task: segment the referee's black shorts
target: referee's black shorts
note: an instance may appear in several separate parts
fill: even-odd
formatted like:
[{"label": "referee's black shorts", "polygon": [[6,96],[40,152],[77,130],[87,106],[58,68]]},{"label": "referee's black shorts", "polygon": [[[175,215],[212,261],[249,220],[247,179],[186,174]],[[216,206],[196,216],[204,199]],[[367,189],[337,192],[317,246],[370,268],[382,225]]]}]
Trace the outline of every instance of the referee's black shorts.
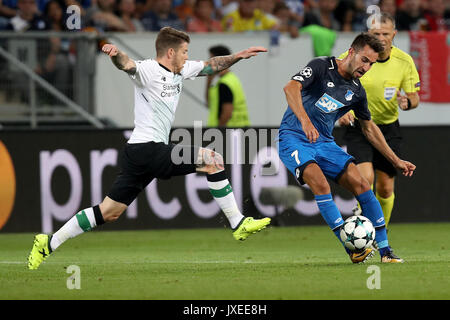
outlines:
[{"label": "referee's black shorts", "polygon": [[128,207],[137,196],[154,178],[163,179],[168,179],[173,176],[185,175],[196,172],[196,161],[199,149],[197,146],[184,146],[180,145],[151,142],[146,143],[126,144],[120,156],[120,166],[121,170],[111,188],[107,196],[115,201],[126,204]]},{"label": "referee's black shorts", "polygon": [[[359,122],[355,121],[355,126],[347,126],[344,135],[344,139],[347,145],[347,152],[355,158],[356,164],[367,162],[372,162],[374,169],[384,172],[390,176],[393,177],[397,175],[397,170],[381,153],[370,144],[362,132]],[[398,120],[390,124],[384,125],[376,125],[379,127],[391,149],[399,156],[401,151],[402,143],[402,136]]]}]

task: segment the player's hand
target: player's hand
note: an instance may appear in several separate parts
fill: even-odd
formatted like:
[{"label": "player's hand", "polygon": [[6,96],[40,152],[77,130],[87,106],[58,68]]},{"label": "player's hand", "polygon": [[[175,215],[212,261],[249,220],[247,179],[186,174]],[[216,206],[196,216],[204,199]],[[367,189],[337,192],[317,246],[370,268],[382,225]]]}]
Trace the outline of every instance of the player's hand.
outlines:
[{"label": "player's hand", "polygon": [[408,99],[406,95],[402,95],[399,90],[398,92],[397,90],[397,98],[398,106],[403,110],[408,110]]},{"label": "player's hand", "polygon": [[414,171],[416,168],[416,166],[410,162],[404,160],[400,160],[396,165],[397,169],[401,170],[403,175],[409,177],[410,177],[413,175]]},{"label": "player's hand", "polygon": [[354,124],[354,115],[350,112],[349,112],[344,115],[338,120],[338,124],[341,126],[353,126]]},{"label": "player's hand", "polygon": [[254,46],[256,47],[251,47],[236,54],[237,57],[243,59],[247,59],[254,56],[258,55],[258,53],[263,52],[267,52],[267,49],[261,46]]},{"label": "player's hand", "polygon": [[116,56],[119,52],[118,48],[115,45],[111,44],[106,44],[102,46],[102,51],[111,57],[112,57]]},{"label": "player's hand", "polygon": [[308,139],[310,143],[315,143],[316,141],[319,137],[319,133],[312,123],[311,121],[307,121],[304,123],[302,123],[302,128]]}]

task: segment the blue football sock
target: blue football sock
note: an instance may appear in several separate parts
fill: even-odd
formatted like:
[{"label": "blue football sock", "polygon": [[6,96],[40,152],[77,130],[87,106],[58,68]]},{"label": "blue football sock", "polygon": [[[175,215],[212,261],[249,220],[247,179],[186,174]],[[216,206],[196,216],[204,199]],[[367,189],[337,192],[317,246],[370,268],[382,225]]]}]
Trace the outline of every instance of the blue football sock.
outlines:
[{"label": "blue football sock", "polygon": [[385,222],[383,212],[380,204],[376,198],[372,190],[369,190],[357,196],[356,197],[360,205],[365,217],[367,217],[372,223],[375,229],[376,233],[375,239],[380,249],[380,253],[382,256],[384,252],[389,249],[389,245],[385,226]]},{"label": "blue football sock", "polygon": [[[317,204],[319,208],[320,212],[322,216],[329,226],[340,242],[343,244],[340,238],[340,229],[343,224],[343,220],[341,214],[338,209],[333,199],[331,194],[324,195],[316,195],[315,198]],[[351,252],[344,246],[345,250],[349,253]]]}]

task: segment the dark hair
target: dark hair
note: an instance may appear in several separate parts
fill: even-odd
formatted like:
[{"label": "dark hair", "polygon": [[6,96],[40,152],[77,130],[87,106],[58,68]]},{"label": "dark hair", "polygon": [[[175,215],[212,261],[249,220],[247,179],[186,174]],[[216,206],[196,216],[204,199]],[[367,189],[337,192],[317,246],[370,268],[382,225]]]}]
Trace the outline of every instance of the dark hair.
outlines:
[{"label": "dark hair", "polygon": [[290,10],[288,6],[287,6],[285,2],[277,2],[274,7],[272,13],[276,15],[279,11],[284,10]]},{"label": "dark hair", "polygon": [[177,50],[184,42],[188,43],[190,42],[190,38],[188,34],[182,31],[177,30],[171,27],[162,27],[159,32],[155,44],[157,56],[160,57],[164,55],[166,51],[170,48]]},{"label": "dark hair", "polygon": [[214,4],[213,0],[196,0],[194,7],[197,8],[201,2],[209,2],[214,8]]},{"label": "dark hair", "polygon": [[56,0],[50,0],[45,4],[43,12],[43,16],[45,20],[48,25],[49,26],[53,28],[52,25],[53,21],[50,20],[50,18],[49,14],[51,5],[55,4],[56,5],[61,9],[62,16],[61,14],[61,19],[59,22],[59,24],[62,30],[67,30],[67,27],[64,19],[64,11],[62,6],[60,2]]},{"label": "dark hair", "polygon": [[222,45],[218,45],[209,48],[209,51],[212,56],[221,56],[230,55],[231,53],[230,49],[227,47]]},{"label": "dark hair", "polygon": [[363,32],[358,35],[354,40],[351,45],[352,48],[357,52],[358,52],[362,49],[367,45],[371,48],[376,52],[378,53],[383,52],[384,48],[382,44],[378,39],[376,36],[366,32]]}]

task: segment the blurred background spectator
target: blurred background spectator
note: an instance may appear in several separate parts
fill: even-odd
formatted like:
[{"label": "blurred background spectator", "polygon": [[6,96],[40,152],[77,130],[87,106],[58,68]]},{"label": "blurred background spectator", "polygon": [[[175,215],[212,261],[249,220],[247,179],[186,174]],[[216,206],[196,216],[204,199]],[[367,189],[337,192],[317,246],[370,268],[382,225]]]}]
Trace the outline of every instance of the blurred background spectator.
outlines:
[{"label": "blurred background spectator", "polygon": [[42,30],[46,29],[46,24],[43,17],[39,12],[37,8],[36,0],[18,0],[17,4],[17,8],[16,15],[9,20],[9,23],[6,28],[8,30],[12,30],[18,32],[30,30]]},{"label": "blurred background spectator", "polygon": [[416,31],[420,30],[425,31],[428,29],[428,23],[424,16],[421,6],[421,0],[403,0],[403,9],[398,10],[396,20],[397,30],[402,31]]},{"label": "blurred background spectator", "polygon": [[359,0],[339,0],[335,10],[334,11],[334,17],[339,23],[341,27],[341,31],[352,31],[353,27],[353,20],[355,16],[356,12],[356,2]]},{"label": "blurred background spectator", "polygon": [[141,21],[146,31],[158,31],[162,28],[168,26],[181,30],[185,29],[183,22],[180,19],[172,10],[172,4],[171,0],[157,0],[151,5],[151,10],[144,13],[141,19]]},{"label": "blurred background spectator", "polygon": [[90,27],[94,27],[100,31],[121,31],[123,32],[128,31],[128,27],[126,25],[115,13],[115,0],[97,0],[92,6],[87,9],[86,14],[86,26]]},{"label": "blurred background spectator", "polygon": [[[18,9],[18,0],[4,0],[0,2],[6,7],[13,10],[14,11]],[[47,2],[47,0],[37,0],[35,1],[37,8],[37,9],[39,12],[43,12],[45,5]]]},{"label": "blurred background spectator", "polygon": [[213,18],[214,9],[214,5],[212,0],[196,0],[194,8],[194,14],[192,18],[188,19],[186,31],[190,32],[222,32],[222,27],[220,21]]},{"label": "blurred background spectator", "polygon": [[362,32],[367,30],[367,20],[368,16],[366,10],[367,10],[365,6],[364,0],[355,0],[354,2],[354,6],[352,12],[351,30],[353,31]]},{"label": "blurred background spectator", "polygon": [[135,17],[136,7],[135,0],[118,0],[118,15],[121,20],[126,27],[126,31],[131,32],[137,32],[144,31],[144,28],[140,20]]},{"label": "blurred background spectator", "polygon": [[[208,76],[206,86],[206,99],[209,110],[208,127],[246,127],[250,126],[247,103],[245,93],[240,80],[230,69],[226,69],[217,74]],[[210,57],[230,55],[232,51],[227,47],[222,45],[218,45],[209,48],[209,53]]]},{"label": "blurred background spectator", "polygon": [[[14,32],[40,31],[46,29],[46,23],[43,17],[39,12],[35,0],[18,0],[17,5],[16,15],[9,19],[6,30]],[[29,102],[28,87],[28,82],[25,74],[12,66],[1,65],[2,76],[1,83],[3,88],[9,88],[6,92],[7,100],[17,100],[23,102]],[[36,42],[25,39],[11,39],[1,44],[14,52],[23,52],[19,60],[33,70],[39,69],[39,55],[36,55],[36,51],[40,53],[47,44],[47,41],[40,39]],[[2,64],[5,60],[0,60]]]},{"label": "blurred background spectator", "polygon": [[380,7],[380,11],[383,13],[387,13],[393,17],[396,17],[397,7],[396,0],[380,0],[379,4],[377,5]]},{"label": "blurred background spectator", "polygon": [[136,0],[136,6],[135,15],[137,19],[142,19],[140,18],[144,15],[143,14],[151,10],[153,3],[156,0]]},{"label": "blurred background spectator", "polygon": [[304,26],[312,25],[316,25],[324,27],[330,29],[338,31],[342,28],[339,22],[334,16],[334,11],[338,4],[338,0],[318,0],[317,4],[317,8],[314,8],[305,14],[304,22]]},{"label": "blurred background spectator", "polygon": [[[175,13],[182,22],[185,23],[189,20],[188,19],[193,17],[195,8],[196,0],[184,0],[181,5],[176,6],[174,7],[174,11]],[[214,5],[213,3],[213,7],[214,9]]]},{"label": "blurred background spectator", "polygon": [[216,15],[218,19],[222,19],[222,18],[230,13],[235,11],[239,9],[239,4],[237,0],[216,0]]},{"label": "blurred background spectator", "polygon": [[273,10],[273,15],[277,18],[278,22],[278,27],[279,31],[284,33],[288,33],[291,38],[297,38],[299,35],[299,28],[302,24],[296,19],[295,15],[284,2],[277,2]]},{"label": "blurred background spectator", "polygon": [[257,0],[257,9],[261,10],[268,18],[276,20],[276,19],[273,14],[273,12],[276,2],[278,2],[278,0]]},{"label": "blurred background spectator", "polygon": [[223,17],[222,22],[222,26],[225,31],[240,32],[246,31],[250,31],[271,30],[275,28],[277,24],[274,18],[265,14],[262,10],[258,9],[258,0],[239,0],[239,8]]},{"label": "blurred background spectator", "polygon": [[[369,5],[378,5],[381,11],[388,13],[396,18],[398,31],[429,31],[448,30],[450,25],[450,0],[209,0],[56,0],[62,10],[63,19],[67,18],[66,10],[69,5],[76,5],[81,8],[83,27],[93,27],[100,31],[138,32],[143,31],[159,31],[164,25],[191,32],[218,32],[222,31],[235,32],[265,30],[280,30],[294,38],[298,36],[299,28],[314,25],[337,31],[352,31],[361,32],[367,29],[366,22],[368,15],[366,11]],[[46,6],[50,0],[0,0],[0,30],[44,30],[49,19],[46,12]]]},{"label": "blurred background spectator", "polygon": [[301,26],[303,23],[304,16],[305,10],[305,6],[303,0],[285,0],[283,1],[276,1],[279,3],[285,3],[288,7],[291,13],[293,19]]},{"label": "blurred background spectator", "polygon": [[[58,1],[63,9],[63,12],[66,12],[67,7],[72,6],[70,5],[75,5],[79,7],[82,15],[86,14],[85,13],[85,10],[92,6],[97,0],[78,0],[80,1],[74,0],[58,0]],[[48,0],[43,0],[45,5],[46,4]]]},{"label": "blurred background spectator", "polygon": [[[59,37],[51,37],[47,40],[42,40],[42,44],[38,52],[39,61],[39,65],[36,72],[54,86],[61,92],[67,96],[71,96],[72,63],[70,61],[69,53],[71,44],[70,40]],[[47,31],[52,31],[56,32],[67,31],[65,21],[63,18],[63,10],[59,1],[55,0],[50,0],[46,5],[43,12],[47,22]],[[41,100],[46,100],[40,102],[46,102],[51,103],[55,101],[47,95],[46,96],[42,91],[40,95]]]},{"label": "blurred background spectator", "polygon": [[444,0],[429,0],[429,4],[428,9],[425,13],[425,18],[428,24],[428,31],[441,31],[450,30],[450,24],[449,17],[447,11],[447,20],[445,14],[446,9],[445,7]]},{"label": "blurred background spectator", "polygon": [[0,0],[0,30],[2,30],[6,29],[9,23],[9,19],[13,17],[17,14],[17,10],[5,4],[5,0]]}]

